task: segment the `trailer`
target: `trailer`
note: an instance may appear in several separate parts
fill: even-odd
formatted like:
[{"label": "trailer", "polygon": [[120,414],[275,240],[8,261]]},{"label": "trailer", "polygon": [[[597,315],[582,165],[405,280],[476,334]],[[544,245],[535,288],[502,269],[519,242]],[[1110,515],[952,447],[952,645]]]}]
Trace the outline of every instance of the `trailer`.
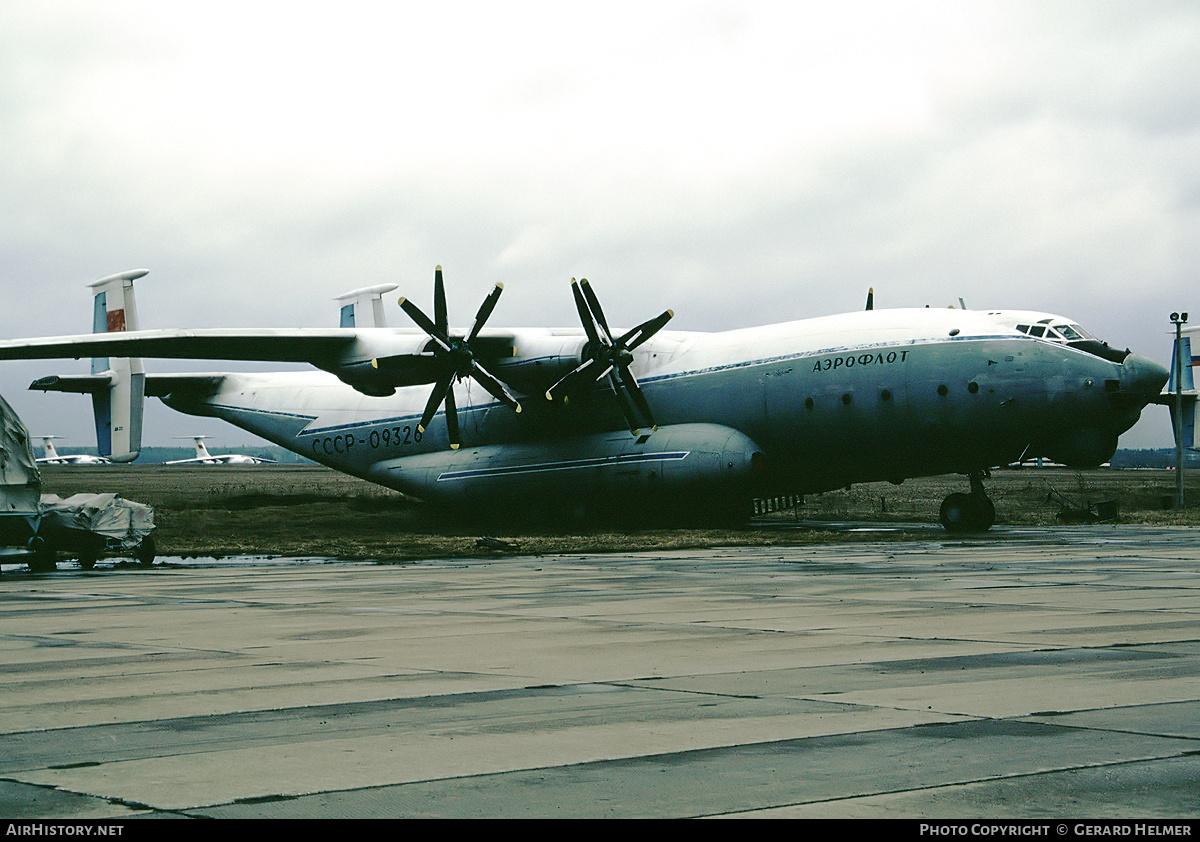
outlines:
[{"label": "trailer", "polygon": [[147,505],[125,500],[113,493],[80,493],[64,499],[52,494],[44,494],[41,499],[43,511],[39,534],[45,545],[43,552],[56,556],[61,552],[77,557],[82,568],[90,571],[102,555],[114,555],[133,558],[143,565],[152,564],[155,557],[155,546],[151,533],[154,528],[153,509]]}]

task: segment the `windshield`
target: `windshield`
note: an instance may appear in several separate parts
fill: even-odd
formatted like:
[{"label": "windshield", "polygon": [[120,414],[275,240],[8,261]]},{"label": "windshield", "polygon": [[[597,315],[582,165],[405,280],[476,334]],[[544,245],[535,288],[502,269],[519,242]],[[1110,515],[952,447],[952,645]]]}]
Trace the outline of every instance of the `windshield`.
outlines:
[{"label": "windshield", "polygon": [[[1059,317],[1047,317],[1032,321],[1015,324],[1015,329],[1031,337],[1064,344],[1117,363],[1122,362],[1128,352],[1111,348],[1108,344],[1097,339],[1094,335],[1078,324],[1069,322]],[[1027,317],[1036,315],[1028,312]]]},{"label": "windshield", "polygon": [[1095,340],[1095,336],[1079,325],[1062,322],[1052,323],[1050,319],[1046,319],[1034,324],[1016,324],[1016,330],[1031,336],[1052,340],[1072,342],[1086,340]]}]

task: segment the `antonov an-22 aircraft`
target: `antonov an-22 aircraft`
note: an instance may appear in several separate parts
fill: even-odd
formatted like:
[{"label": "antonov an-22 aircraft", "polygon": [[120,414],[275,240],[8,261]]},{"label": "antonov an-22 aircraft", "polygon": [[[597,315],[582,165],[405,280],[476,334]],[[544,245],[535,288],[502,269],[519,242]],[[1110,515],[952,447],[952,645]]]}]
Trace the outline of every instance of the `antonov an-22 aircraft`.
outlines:
[{"label": "antonov an-22 aircraft", "polygon": [[[467,331],[450,330],[441,267],[435,272],[433,317],[405,298],[399,303],[418,328],[385,328],[381,296],[395,287],[373,287],[344,295],[341,327],[328,329],[139,330],[132,284],[145,270],[120,273],[94,283],[94,334],[0,341],[0,359],[93,357],[91,374],[40,378],[30,388],[92,395],[101,454],[119,462],[137,458],[144,395],[187,414],[217,417],[336,469],[429,501],[488,512],[532,505],[572,513],[618,509],[744,519],[752,498],[822,492],[862,482],[956,473],[969,477],[969,492],[951,494],[941,506],[941,522],[950,531],[988,529],[996,514],[981,482],[991,467],[1040,456],[1072,466],[1095,466],[1108,460],[1145,405],[1156,400],[1169,373],[1154,361],[1100,342],[1071,320],[1045,313],[954,309],[874,309],[777,324],[722,332],[664,332],[671,310],[628,330],[612,329],[587,280],[570,285],[583,329],[491,329],[484,326],[503,287],[496,285]],[[146,374],[141,357],[306,362],[318,372]]]}]

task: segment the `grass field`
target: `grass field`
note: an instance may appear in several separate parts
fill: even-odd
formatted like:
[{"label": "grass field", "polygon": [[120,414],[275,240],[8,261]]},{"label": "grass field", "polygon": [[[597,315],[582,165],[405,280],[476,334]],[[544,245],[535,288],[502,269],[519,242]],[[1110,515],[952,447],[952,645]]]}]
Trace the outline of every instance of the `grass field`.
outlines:
[{"label": "grass field", "polygon": [[[802,508],[773,512],[740,529],[666,529],[619,531],[580,528],[576,524],[528,526],[492,522],[485,526],[430,509],[390,490],[313,465],[204,466],[44,466],[44,491],[65,496],[79,492],[110,492],[154,507],[159,555],[199,557],[239,555],[317,556],[398,561],[435,557],[476,556],[508,551],[527,554],[807,543],[865,539],[860,535],[814,530],[779,531],[763,525],[796,521],[861,521],[935,525],[941,500],[951,492],[969,490],[965,477],[949,476],[909,480],[902,484],[871,483],[806,498]],[[1118,521],[1180,525],[1200,523],[1200,472],[1188,472],[1187,508],[1168,508],[1175,495],[1174,471],[1031,469],[997,471],[985,483],[997,509],[997,524],[1050,525],[1065,515],[1086,522],[1096,511],[1117,515]],[[902,530],[889,535],[897,541],[906,537]]]}]

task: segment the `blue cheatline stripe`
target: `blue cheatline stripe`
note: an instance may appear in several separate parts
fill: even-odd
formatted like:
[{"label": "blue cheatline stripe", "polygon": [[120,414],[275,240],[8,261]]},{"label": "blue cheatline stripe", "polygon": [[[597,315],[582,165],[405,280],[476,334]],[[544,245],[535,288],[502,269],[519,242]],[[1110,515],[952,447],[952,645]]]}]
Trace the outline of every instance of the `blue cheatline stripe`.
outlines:
[{"label": "blue cheatline stripe", "polygon": [[687,457],[691,451],[677,451],[642,454],[629,454],[607,457],[492,468],[446,472],[439,475],[438,482],[455,480],[517,475],[535,473],[582,469],[592,467],[653,462],[678,461]]},{"label": "blue cheatline stripe", "polygon": [[[866,351],[877,351],[892,348],[909,348],[922,345],[939,344],[946,342],[987,341],[999,340],[1047,342],[1051,341],[1023,335],[990,334],[986,335],[967,335],[844,345],[815,350],[784,353],[776,356],[716,365],[664,375],[638,377],[641,385],[719,372],[808,359]],[[1052,343],[1065,348],[1071,347],[1062,343]],[[1080,353],[1087,353],[1076,349],[1070,349]]]}]

